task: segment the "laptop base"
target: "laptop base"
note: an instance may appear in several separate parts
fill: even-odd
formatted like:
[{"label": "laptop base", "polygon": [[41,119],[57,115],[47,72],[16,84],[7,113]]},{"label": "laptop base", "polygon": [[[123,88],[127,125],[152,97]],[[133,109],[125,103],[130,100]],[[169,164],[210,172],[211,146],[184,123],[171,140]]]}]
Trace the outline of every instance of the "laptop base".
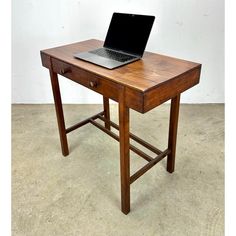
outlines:
[{"label": "laptop base", "polygon": [[101,66],[108,69],[114,69],[121,66],[125,65],[138,60],[141,58],[139,57],[137,57],[131,60],[123,62],[121,62],[108,58],[103,57],[89,52],[81,52],[83,53],[78,53],[73,56],[75,57],[82,60],[87,61],[94,64]]}]

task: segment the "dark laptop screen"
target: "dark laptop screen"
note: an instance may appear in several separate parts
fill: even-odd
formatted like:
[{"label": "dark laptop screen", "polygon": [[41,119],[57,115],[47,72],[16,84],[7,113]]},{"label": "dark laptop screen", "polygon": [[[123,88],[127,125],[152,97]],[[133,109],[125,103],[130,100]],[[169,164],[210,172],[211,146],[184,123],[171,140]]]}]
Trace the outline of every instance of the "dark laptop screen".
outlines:
[{"label": "dark laptop screen", "polygon": [[136,15],[132,14],[114,13],[111,21],[105,41],[104,46],[112,49],[119,50],[133,54],[138,54],[136,55],[142,56],[144,52],[150,32],[155,18],[154,16]]}]

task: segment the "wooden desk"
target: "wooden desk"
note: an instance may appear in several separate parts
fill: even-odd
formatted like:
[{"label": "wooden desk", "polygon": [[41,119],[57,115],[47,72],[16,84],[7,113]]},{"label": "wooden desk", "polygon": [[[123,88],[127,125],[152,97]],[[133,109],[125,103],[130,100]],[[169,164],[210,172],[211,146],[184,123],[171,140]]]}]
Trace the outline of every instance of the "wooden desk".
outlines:
[{"label": "wooden desk", "polygon": [[[128,214],[130,210],[130,185],[148,170],[165,157],[167,156],[167,171],[171,173],[174,171],[179,107],[181,93],[199,83],[200,74],[201,68],[200,64],[161,55],[148,52],[145,52],[143,59],[114,70],[109,70],[74,58],[72,54],[93,49],[103,45],[102,41],[92,39],[85,41],[41,51],[42,65],[49,69],[56,110],[62,153],[66,157],[69,153],[67,138],[66,134],[88,123],[92,124],[120,142],[120,163],[121,185],[121,209],[124,214]],[[61,75],[103,95],[104,110],[97,114],[68,128],[65,127],[60,91],[57,74]],[[141,113],[145,113],[163,103],[170,99],[171,101],[168,146],[166,150],[162,151],[129,132],[129,108],[133,109]],[[130,161],[129,150],[131,150],[145,159],[148,163],[134,174],[130,177]],[[109,98],[119,103],[119,126],[110,120],[109,107]],[[147,148],[157,155],[155,159],[151,157],[136,147],[130,144],[130,138]],[[119,136],[111,131],[111,126],[119,131]],[[104,122],[104,126],[97,122],[97,118]]]}]

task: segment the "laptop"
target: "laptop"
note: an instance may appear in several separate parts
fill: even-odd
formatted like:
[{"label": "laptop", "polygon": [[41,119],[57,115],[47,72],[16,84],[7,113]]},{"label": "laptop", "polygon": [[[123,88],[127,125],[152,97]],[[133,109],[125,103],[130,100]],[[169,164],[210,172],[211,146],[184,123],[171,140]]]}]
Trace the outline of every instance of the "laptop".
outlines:
[{"label": "laptop", "polygon": [[127,64],[138,60],[142,57],[148,40],[155,17],[154,16],[120,13],[113,13],[113,14],[106,37],[103,47],[92,50],[91,51],[76,53],[74,57],[109,69],[113,69]]}]

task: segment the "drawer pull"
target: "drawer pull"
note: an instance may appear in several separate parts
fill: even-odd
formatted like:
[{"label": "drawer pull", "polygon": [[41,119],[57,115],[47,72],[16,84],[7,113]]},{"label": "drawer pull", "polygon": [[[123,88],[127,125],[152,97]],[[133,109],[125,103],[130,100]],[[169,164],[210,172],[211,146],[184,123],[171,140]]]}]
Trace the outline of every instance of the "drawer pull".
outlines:
[{"label": "drawer pull", "polygon": [[96,83],[98,82],[90,81],[89,84],[90,87],[95,88],[96,88],[98,84]]},{"label": "drawer pull", "polygon": [[60,70],[61,75],[62,74],[65,74],[71,72],[71,68],[64,68]]}]

